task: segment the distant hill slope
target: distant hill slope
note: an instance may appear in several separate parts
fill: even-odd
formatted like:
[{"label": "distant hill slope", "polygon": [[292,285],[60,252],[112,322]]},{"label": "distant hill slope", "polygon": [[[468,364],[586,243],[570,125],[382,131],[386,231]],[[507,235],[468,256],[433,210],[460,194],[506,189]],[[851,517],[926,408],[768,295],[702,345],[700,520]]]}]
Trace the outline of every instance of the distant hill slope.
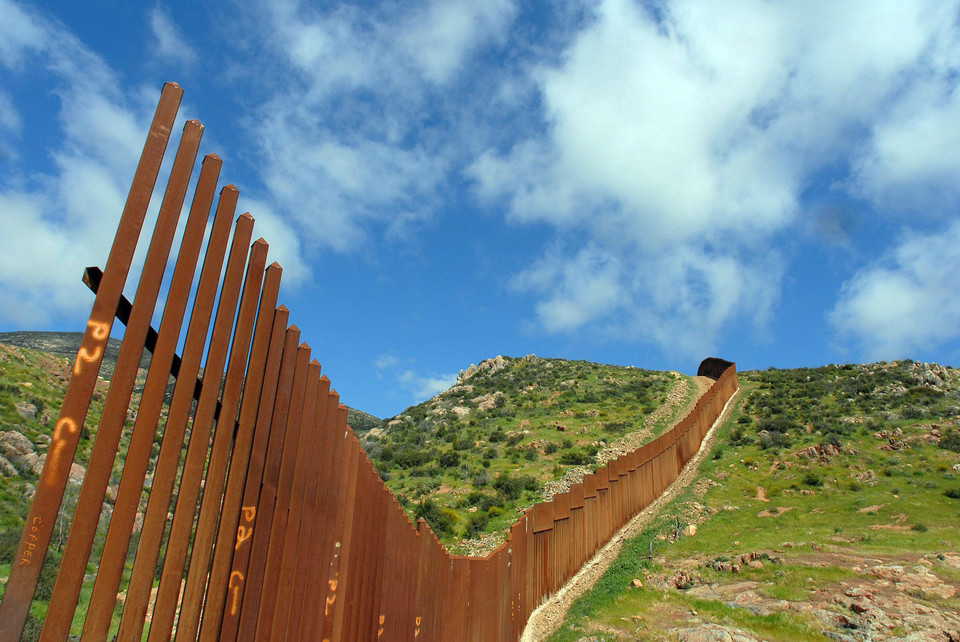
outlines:
[{"label": "distant hill slope", "polygon": [[[0,332],[0,343],[28,348],[71,360],[75,359],[84,333],[78,332],[22,331],[14,332]],[[110,337],[105,351],[100,376],[107,380],[111,378],[121,343],[119,339]],[[145,351],[140,363],[140,368],[148,368],[150,361],[150,353]]]},{"label": "distant hill slope", "polygon": [[[0,332],[0,343],[28,348],[71,360],[75,359],[83,334],[79,332],[23,331],[15,332]],[[348,407],[348,423],[358,433],[363,433],[380,426],[382,422],[379,418],[359,410]],[[111,379],[121,342],[118,338],[109,338],[100,372],[100,376],[107,380]],[[145,350],[141,359],[140,368],[145,369],[149,366],[151,354]]]}]

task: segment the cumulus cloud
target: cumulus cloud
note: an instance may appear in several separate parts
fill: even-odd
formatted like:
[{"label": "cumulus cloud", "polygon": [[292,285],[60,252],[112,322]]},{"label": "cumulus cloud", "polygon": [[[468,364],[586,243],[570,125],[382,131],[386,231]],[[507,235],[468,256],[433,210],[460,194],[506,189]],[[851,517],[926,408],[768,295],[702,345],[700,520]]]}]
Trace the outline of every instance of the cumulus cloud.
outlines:
[{"label": "cumulus cloud", "polygon": [[960,272],[960,222],[955,221],[940,234],[910,234],[895,248],[878,262],[862,269],[844,284],[839,300],[831,313],[830,319],[843,336],[853,341],[869,358],[889,360],[913,356],[917,350],[934,348],[960,336],[960,298],[957,294],[957,276]]},{"label": "cumulus cloud", "polygon": [[[107,64],[60,24],[8,2],[0,2],[0,13],[11,18],[0,23],[0,64],[17,73],[20,62],[30,58],[34,74],[43,74],[60,103],[58,137],[49,154],[52,161],[49,173],[25,175],[19,171],[6,172],[0,182],[0,233],[4,238],[17,238],[0,260],[0,319],[24,327],[37,328],[90,310],[91,294],[79,283],[84,267],[103,264],[109,252],[117,219],[123,207],[157,100],[156,87],[121,90],[118,76]],[[271,235],[274,251],[286,262],[288,281],[304,278],[306,271],[295,234],[266,206],[257,229]],[[152,231],[161,196],[155,194],[143,228],[145,238]],[[16,104],[11,100],[0,105],[4,121],[16,126]],[[147,246],[142,242],[133,261],[131,283],[135,280]],[[169,169],[180,121],[164,163]]]},{"label": "cumulus cloud", "polygon": [[121,211],[131,171],[136,162],[150,115],[125,101],[116,88],[118,82],[109,68],[62,27],[6,2],[0,11],[13,18],[0,27],[3,52],[0,59],[10,71],[19,71],[18,65],[28,57],[54,79],[53,90],[61,99],[60,125],[64,133],[59,150],[52,152],[54,175],[26,176],[10,171],[0,183],[0,229],[5,238],[18,238],[0,262],[0,314],[6,321],[38,328],[60,315],[79,312],[90,306],[89,293],[77,285],[84,266],[102,263],[109,250],[110,237],[102,231],[114,227],[116,214]]},{"label": "cumulus cloud", "polygon": [[456,383],[458,374],[442,374],[432,373],[428,375],[421,374],[407,366],[413,363],[413,360],[402,360],[394,354],[385,353],[378,356],[374,363],[377,373],[377,378],[381,380],[387,377],[401,387],[410,396],[413,403],[418,403],[448,389]]},{"label": "cumulus cloud", "polygon": [[458,153],[448,130],[457,126],[439,114],[443,110],[456,108],[452,84],[462,88],[461,72],[470,56],[503,38],[516,10],[508,0],[478,3],[458,2],[384,3],[374,12],[347,4],[318,9],[291,1],[265,3],[253,13],[258,41],[267,53],[254,73],[260,80],[282,79],[247,122],[264,161],[263,177],[268,196],[282,215],[296,221],[311,246],[346,252],[378,237],[381,230],[387,239],[404,238],[409,228],[432,217],[442,199],[438,195]]},{"label": "cumulus cloud", "polygon": [[151,10],[149,18],[154,56],[163,61],[184,64],[191,64],[196,58],[196,53],[183,37],[178,27],[163,8],[156,6]]},{"label": "cumulus cloud", "polygon": [[[955,175],[956,155],[932,134],[941,124],[952,141],[953,94],[947,91],[927,117],[903,93],[905,79],[930,76],[930,83],[957,87],[948,52],[956,48],[956,7],[938,3],[849,3],[803,4],[670,2],[655,13],[630,0],[601,0],[590,21],[555,63],[543,64],[536,73],[543,101],[543,130],[507,148],[488,148],[467,171],[481,199],[507,207],[511,221],[552,225],[565,248],[518,278],[541,298],[536,312],[546,330],[572,330],[588,324],[608,325],[607,313],[618,309],[651,322],[635,325],[641,339],[659,334],[657,328],[671,328],[657,342],[669,346],[678,340],[699,346],[698,337],[713,337],[736,318],[767,320],[780,290],[781,259],[765,249],[773,238],[793,226],[804,207],[803,194],[813,173],[848,163],[860,172],[839,189],[876,193],[930,180],[941,189],[948,175]],[[697,313],[697,326],[670,327],[682,311]],[[919,150],[911,151],[906,142],[923,131]],[[592,250],[572,249],[586,242]]]}]

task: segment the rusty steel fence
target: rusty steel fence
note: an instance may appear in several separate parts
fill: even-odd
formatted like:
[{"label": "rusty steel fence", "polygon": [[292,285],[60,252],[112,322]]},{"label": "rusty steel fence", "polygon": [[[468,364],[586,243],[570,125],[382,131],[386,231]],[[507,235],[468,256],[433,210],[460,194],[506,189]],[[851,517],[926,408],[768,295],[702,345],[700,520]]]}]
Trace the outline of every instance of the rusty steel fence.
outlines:
[{"label": "rusty steel fence", "polygon": [[[234,219],[238,191],[230,184],[215,193],[222,161],[212,153],[203,159],[156,331],[151,325],[204,129],[196,120],[185,123],[131,304],[122,294],[182,95],[181,87],[168,82],[162,93],[103,273],[89,269],[84,279],[96,295],[0,607],[0,642],[19,640],[27,620],[115,319],[126,325],[42,627],[41,640],[63,640],[80,625],[84,639],[213,640],[511,640],[519,638],[531,612],[570,578],[628,520],[655,499],[677,476],[737,388],[736,368],[730,363],[689,414],[663,436],[585,476],[583,482],[524,512],[500,547],[481,558],[449,555],[422,519],[414,526],[379,477],[347,423],[347,411],[277,298],[282,268],[266,264],[268,243],[252,238],[254,220],[247,212]],[[144,347],[153,354],[138,398],[133,396]],[[110,485],[119,452],[123,459],[119,483]],[[200,248],[209,222],[210,232],[203,257]]]}]

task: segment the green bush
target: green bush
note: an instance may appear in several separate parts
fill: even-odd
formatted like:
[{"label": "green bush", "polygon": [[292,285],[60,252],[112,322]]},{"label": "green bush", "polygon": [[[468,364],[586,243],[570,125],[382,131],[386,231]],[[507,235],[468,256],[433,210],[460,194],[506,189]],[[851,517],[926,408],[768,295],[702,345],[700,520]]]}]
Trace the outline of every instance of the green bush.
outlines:
[{"label": "green bush", "polygon": [[489,515],[485,512],[479,511],[469,516],[466,526],[465,532],[468,537],[474,537],[483,533],[489,522]]},{"label": "green bush", "polygon": [[940,448],[954,452],[960,453],[960,431],[952,429],[946,429],[942,435],[939,445]]},{"label": "green bush", "polygon": [[432,499],[428,497],[421,501],[414,513],[416,519],[424,518],[437,537],[449,537],[453,535],[453,529],[455,521],[450,514],[456,515],[453,511],[445,510],[439,507]]},{"label": "green bush", "polygon": [[572,450],[567,452],[562,453],[559,460],[562,465],[586,465],[591,463],[592,459],[590,455],[582,451],[576,450]]}]

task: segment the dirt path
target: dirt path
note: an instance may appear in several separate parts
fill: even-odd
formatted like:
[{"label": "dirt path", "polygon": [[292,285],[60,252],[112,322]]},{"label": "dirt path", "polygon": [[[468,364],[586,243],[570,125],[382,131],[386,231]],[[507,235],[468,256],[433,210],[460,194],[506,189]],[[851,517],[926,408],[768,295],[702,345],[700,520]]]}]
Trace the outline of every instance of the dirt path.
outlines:
[{"label": "dirt path", "polygon": [[[716,427],[726,420],[740,391],[738,389],[728,401],[718,418],[705,436],[700,448],[675,481],[656,500],[630,521],[563,587],[545,603],[532,613],[520,642],[535,642],[543,640],[559,628],[570,606],[574,601],[593,587],[619,553],[623,542],[639,534],[665,505],[692,482],[698,474],[700,465],[712,447]],[[699,393],[679,416],[684,417],[714,380],[704,377],[693,377],[694,381],[699,388]]]}]

